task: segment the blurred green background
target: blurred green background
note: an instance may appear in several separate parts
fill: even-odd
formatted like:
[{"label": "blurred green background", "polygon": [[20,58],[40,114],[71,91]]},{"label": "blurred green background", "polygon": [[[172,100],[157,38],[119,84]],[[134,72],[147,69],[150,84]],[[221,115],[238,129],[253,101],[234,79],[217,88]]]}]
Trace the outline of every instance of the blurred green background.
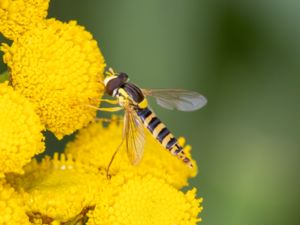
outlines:
[{"label": "blurred green background", "polygon": [[[51,0],[49,16],[65,21],[74,19],[91,31],[99,43],[108,65],[119,71],[125,71],[130,75],[131,81],[142,87],[163,88],[183,88],[197,91],[208,97],[208,105],[203,109],[195,112],[187,113],[164,110],[153,104],[153,109],[177,136],[185,136],[188,143],[193,146],[193,155],[197,159],[200,169],[199,175],[190,182],[199,189],[199,195],[204,197],[203,225],[275,225],[300,224],[300,189],[299,171],[300,145],[299,99],[300,91],[300,1],[288,0],[284,1],[270,0],[261,1],[217,0],[144,0],[108,1]],[[49,149],[62,150],[64,144],[56,141],[51,136],[48,141],[52,145]]]}]

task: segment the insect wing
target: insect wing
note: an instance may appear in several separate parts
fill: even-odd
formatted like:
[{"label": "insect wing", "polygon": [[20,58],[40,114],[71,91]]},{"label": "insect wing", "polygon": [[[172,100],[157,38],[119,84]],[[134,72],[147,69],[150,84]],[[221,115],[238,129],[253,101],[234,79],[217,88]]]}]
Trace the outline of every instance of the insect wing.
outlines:
[{"label": "insect wing", "polygon": [[157,104],[164,108],[171,110],[176,109],[180,111],[192,111],[197,110],[203,107],[207,103],[207,99],[202,95],[197,92],[185,90],[183,89],[144,89],[142,90],[145,96],[153,96],[156,100]]},{"label": "insect wing", "polygon": [[128,156],[131,162],[131,163],[135,165],[139,163],[142,158],[144,150],[144,146],[145,140],[143,123],[137,115],[135,111],[131,110],[125,109],[124,123],[124,127],[123,134],[125,138],[126,142],[126,147]]}]

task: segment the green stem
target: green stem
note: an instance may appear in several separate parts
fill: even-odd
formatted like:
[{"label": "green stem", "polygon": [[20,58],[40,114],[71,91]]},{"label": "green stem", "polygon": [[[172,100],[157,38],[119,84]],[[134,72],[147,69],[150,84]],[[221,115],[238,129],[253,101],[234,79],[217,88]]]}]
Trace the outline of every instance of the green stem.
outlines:
[{"label": "green stem", "polygon": [[9,78],[9,72],[8,71],[4,71],[4,72],[0,74],[0,83],[1,83],[8,80]]}]

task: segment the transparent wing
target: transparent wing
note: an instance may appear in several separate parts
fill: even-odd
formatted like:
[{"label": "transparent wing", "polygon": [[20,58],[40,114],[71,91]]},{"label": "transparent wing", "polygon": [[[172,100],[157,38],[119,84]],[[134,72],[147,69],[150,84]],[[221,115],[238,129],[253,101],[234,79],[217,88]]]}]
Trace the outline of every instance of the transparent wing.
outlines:
[{"label": "transparent wing", "polygon": [[128,156],[131,163],[135,165],[139,163],[142,158],[144,150],[145,137],[144,134],[144,127],[142,122],[134,110],[125,108],[124,125],[123,134],[126,141],[126,147]]},{"label": "transparent wing", "polygon": [[180,111],[193,111],[202,108],[207,103],[207,99],[202,95],[197,92],[180,89],[142,89],[144,95],[147,96],[153,96],[156,100],[157,104],[164,108],[171,110],[176,109]]}]

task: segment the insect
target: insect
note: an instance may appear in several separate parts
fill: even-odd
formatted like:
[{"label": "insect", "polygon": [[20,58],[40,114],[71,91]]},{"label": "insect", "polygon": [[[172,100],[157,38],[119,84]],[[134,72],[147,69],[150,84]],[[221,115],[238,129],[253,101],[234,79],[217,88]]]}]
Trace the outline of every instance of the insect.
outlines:
[{"label": "insect", "polygon": [[104,81],[105,89],[106,93],[116,99],[114,100],[102,99],[102,101],[112,104],[118,104],[118,106],[110,108],[98,108],[99,110],[104,111],[115,112],[124,109],[125,113],[124,117],[123,138],[121,144],[115,152],[108,166],[107,173],[116,154],[125,140],[128,157],[133,165],[138,164],[142,158],[143,154],[145,140],[144,131],[145,126],[151,133],[162,145],[166,149],[173,155],[177,157],[190,167],[193,167],[190,159],[185,155],[182,146],[179,145],[177,140],[169,130],[154,113],[148,106],[147,96],[153,96],[156,100],[157,104],[164,108],[172,110],[175,109],[182,111],[193,111],[202,108],[207,102],[206,98],[200,94],[196,92],[179,89],[141,89],[134,84],[129,82],[128,75],[122,72],[116,74],[111,68],[106,72],[107,76]]}]

